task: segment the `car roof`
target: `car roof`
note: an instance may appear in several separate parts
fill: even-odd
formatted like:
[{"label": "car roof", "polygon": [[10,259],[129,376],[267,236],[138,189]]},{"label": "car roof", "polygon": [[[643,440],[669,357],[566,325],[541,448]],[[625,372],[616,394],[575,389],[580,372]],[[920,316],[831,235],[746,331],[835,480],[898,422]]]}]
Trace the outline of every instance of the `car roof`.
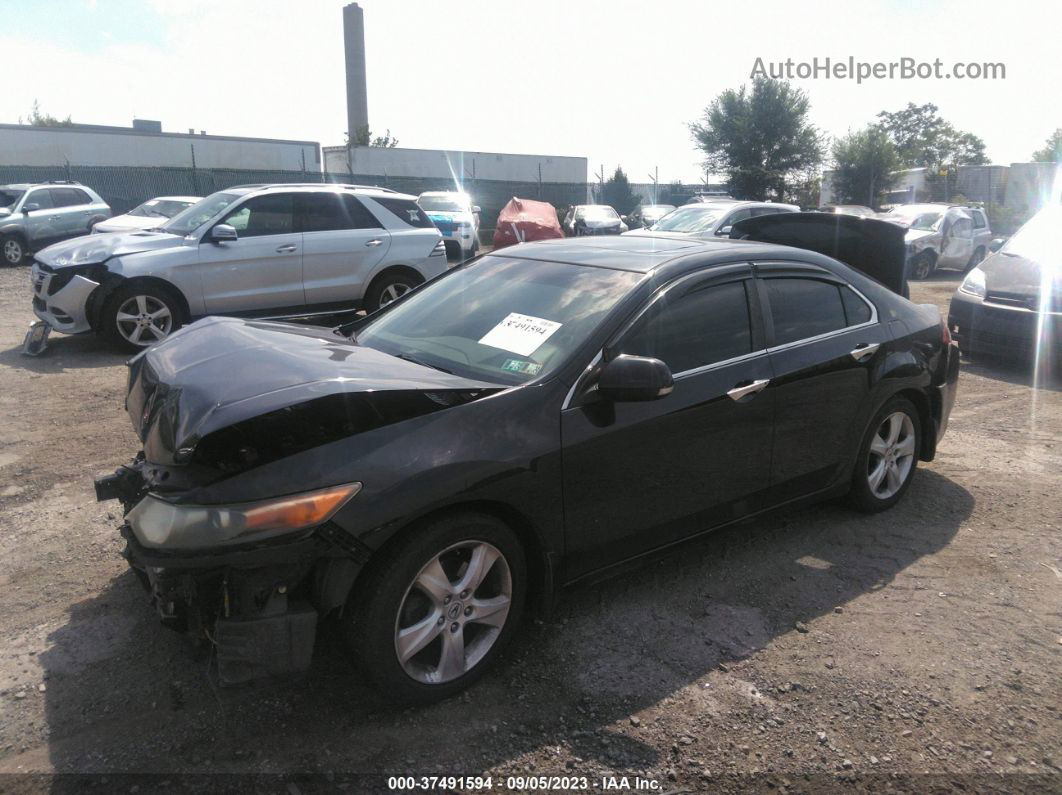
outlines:
[{"label": "car roof", "polygon": [[197,202],[199,201],[204,197],[192,196],[158,196],[144,201],[186,201]]},{"label": "car roof", "polygon": [[468,193],[461,191],[424,191],[419,194],[420,197],[429,196],[453,196],[468,197]]},{"label": "car roof", "polygon": [[377,186],[337,183],[263,183],[231,186],[217,192],[234,192],[239,191],[243,193],[254,191],[281,190],[287,190],[299,192],[319,191],[340,192],[351,192],[364,195],[387,197],[416,201],[417,197],[412,195],[400,193],[391,189]]},{"label": "car roof", "polygon": [[26,183],[11,183],[13,184],[0,185],[0,189],[21,190],[26,190],[29,188],[34,186],[34,184]]},{"label": "car roof", "polygon": [[627,234],[622,236],[565,238],[521,244],[498,251],[495,256],[601,267],[648,274],[674,262],[676,270],[685,270],[679,261],[685,261],[692,267],[774,257],[818,263],[827,258],[813,252],[785,246],[724,238],[703,239],[687,237],[676,238],[648,232],[642,234]]}]

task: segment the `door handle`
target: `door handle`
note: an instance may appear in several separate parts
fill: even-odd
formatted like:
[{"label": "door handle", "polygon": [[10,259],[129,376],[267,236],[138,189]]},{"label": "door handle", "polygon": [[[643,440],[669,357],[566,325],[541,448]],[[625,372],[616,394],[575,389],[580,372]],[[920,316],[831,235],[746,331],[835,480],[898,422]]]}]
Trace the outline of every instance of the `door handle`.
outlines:
[{"label": "door handle", "polygon": [[295,244],[285,244],[277,247],[276,252],[279,253],[287,253],[294,252],[297,247]]},{"label": "door handle", "polygon": [[850,352],[851,357],[858,362],[860,362],[872,355],[879,349],[881,343],[874,343],[870,344],[862,343]]},{"label": "door handle", "polygon": [[369,241],[365,243],[365,247],[373,247],[381,245],[383,241],[377,238]]},{"label": "door handle", "polygon": [[770,379],[756,380],[748,384],[736,386],[727,392],[728,396],[735,401],[739,401],[747,396],[754,395],[764,389],[769,383]]}]

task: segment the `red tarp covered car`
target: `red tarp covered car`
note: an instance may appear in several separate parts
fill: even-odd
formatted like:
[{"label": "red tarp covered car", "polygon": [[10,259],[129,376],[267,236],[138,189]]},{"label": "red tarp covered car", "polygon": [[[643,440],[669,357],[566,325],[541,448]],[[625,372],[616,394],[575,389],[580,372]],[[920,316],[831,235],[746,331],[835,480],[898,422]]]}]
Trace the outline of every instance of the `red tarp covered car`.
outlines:
[{"label": "red tarp covered car", "polygon": [[563,237],[563,233],[554,207],[550,203],[513,197],[499,213],[493,240],[494,249],[525,242]]}]

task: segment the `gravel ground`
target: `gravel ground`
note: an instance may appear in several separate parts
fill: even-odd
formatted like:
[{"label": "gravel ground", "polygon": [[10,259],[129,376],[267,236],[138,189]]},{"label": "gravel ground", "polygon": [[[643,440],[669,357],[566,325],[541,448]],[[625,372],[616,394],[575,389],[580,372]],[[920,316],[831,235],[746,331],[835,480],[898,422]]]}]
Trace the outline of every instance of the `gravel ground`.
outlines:
[{"label": "gravel ground", "polygon": [[[120,559],[114,504],[95,504],[90,477],[128,459],[137,445],[122,409],[124,361],[91,338],[53,337],[49,352],[37,360],[17,354],[30,314],[26,268],[0,270],[0,586],[6,596],[0,615],[0,775],[0,789],[40,791],[90,783],[114,791],[149,791],[165,784],[203,789],[243,786],[245,780],[216,774],[260,773],[262,791],[367,790],[386,786],[382,775],[493,775],[494,790],[504,791],[508,774],[587,776],[590,791],[603,789],[602,776],[640,776],[673,793],[737,788],[819,790],[835,785],[917,791],[956,788],[1008,791],[1062,790],[1062,499],[1062,386],[1057,381],[1033,391],[1029,372],[997,363],[964,362],[957,404],[936,461],[921,468],[905,500],[891,512],[867,518],[830,503],[719,532],[660,562],[604,584],[572,591],[549,624],[530,620],[506,660],[469,693],[426,709],[397,711],[362,683],[330,631],[321,632],[312,671],[296,680],[218,691],[209,660],[194,658],[181,637],[160,628],[143,592]],[[956,277],[913,285],[914,298],[946,308]],[[30,774],[94,774],[91,780]]]}]

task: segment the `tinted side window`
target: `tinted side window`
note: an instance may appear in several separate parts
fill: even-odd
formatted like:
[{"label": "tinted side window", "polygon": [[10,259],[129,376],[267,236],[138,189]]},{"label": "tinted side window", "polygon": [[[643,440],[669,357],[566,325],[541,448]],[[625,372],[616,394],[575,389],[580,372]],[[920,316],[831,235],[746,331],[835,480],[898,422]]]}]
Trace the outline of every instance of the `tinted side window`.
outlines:
[{"label": "tinted side window", "polygon": [[222,222],[234,226],[241,237],[249,237],[292,233],[294,229],[294,203],[292,194],[269,194],[250,199],[225,217]]},{"label": "tinted side window", "polygon": [[432,228],[434,224],[413,200],[379,196],[371,196],[372,200],[378,203],[393,213],[404,222],[414,227],[427,228]]},{"label": "tinted side window", "polygon": [[864,300],[857,295],[854,291],[847,287],[839,287],[848,327],[870,321],[872,317],[872,313],[871,309]]},{"label": "tinted side window", "polygon": [[95,203],[88,193],[81,189],[75,189],[73,191],[77,197],[77,204],[91,204]]},{"label": "tinted side window", "polygon": [[81,192],[71,188],[51,188],[52,197],[56,207],[63,207],[74,206],[86,203],[82,198]]},{"label": "tinted side window", "polygon": [[840,293],[837,286],[828,282],[797,278],[766,279],[766,283],[774,329],[774,345],[782,345],[844,328],[848,325]]},{"label": "tinted side window", "polygon": [[751,325],[744,282],[737,282],[702,289],[682,296],[677,299],[657,301],[640,317],[619,346],[622,353],[658,358],[665,362],[675,374],[745,354],[752,351]]},{"label": "tinted side window", "polygon": [[978,229],[988,226],[983,212],[979,210],[970,211],[973,219],[973,228]]},{"label": "tinted side window", "polygon": [[39,205],[39,209],[49,209],[54,206],[50,190],[45,189],[32,190],[23,203],[25,204],[35,203]]},{"label": "tinted side window", "polygon": [[345,212],[349,218],[350,228],[363,229],[381,228],[381,225],[377,218],[370,212],[360,200],[354,196],[345,193],[342,197]]},{"label": "tinted side window", "polygon": [[337,194],[331,193],[299,194],[298,200],[301,207],[302,227],[302,232],[316,232],[349,229],[350,225],[347,220],[345,210]]}]

